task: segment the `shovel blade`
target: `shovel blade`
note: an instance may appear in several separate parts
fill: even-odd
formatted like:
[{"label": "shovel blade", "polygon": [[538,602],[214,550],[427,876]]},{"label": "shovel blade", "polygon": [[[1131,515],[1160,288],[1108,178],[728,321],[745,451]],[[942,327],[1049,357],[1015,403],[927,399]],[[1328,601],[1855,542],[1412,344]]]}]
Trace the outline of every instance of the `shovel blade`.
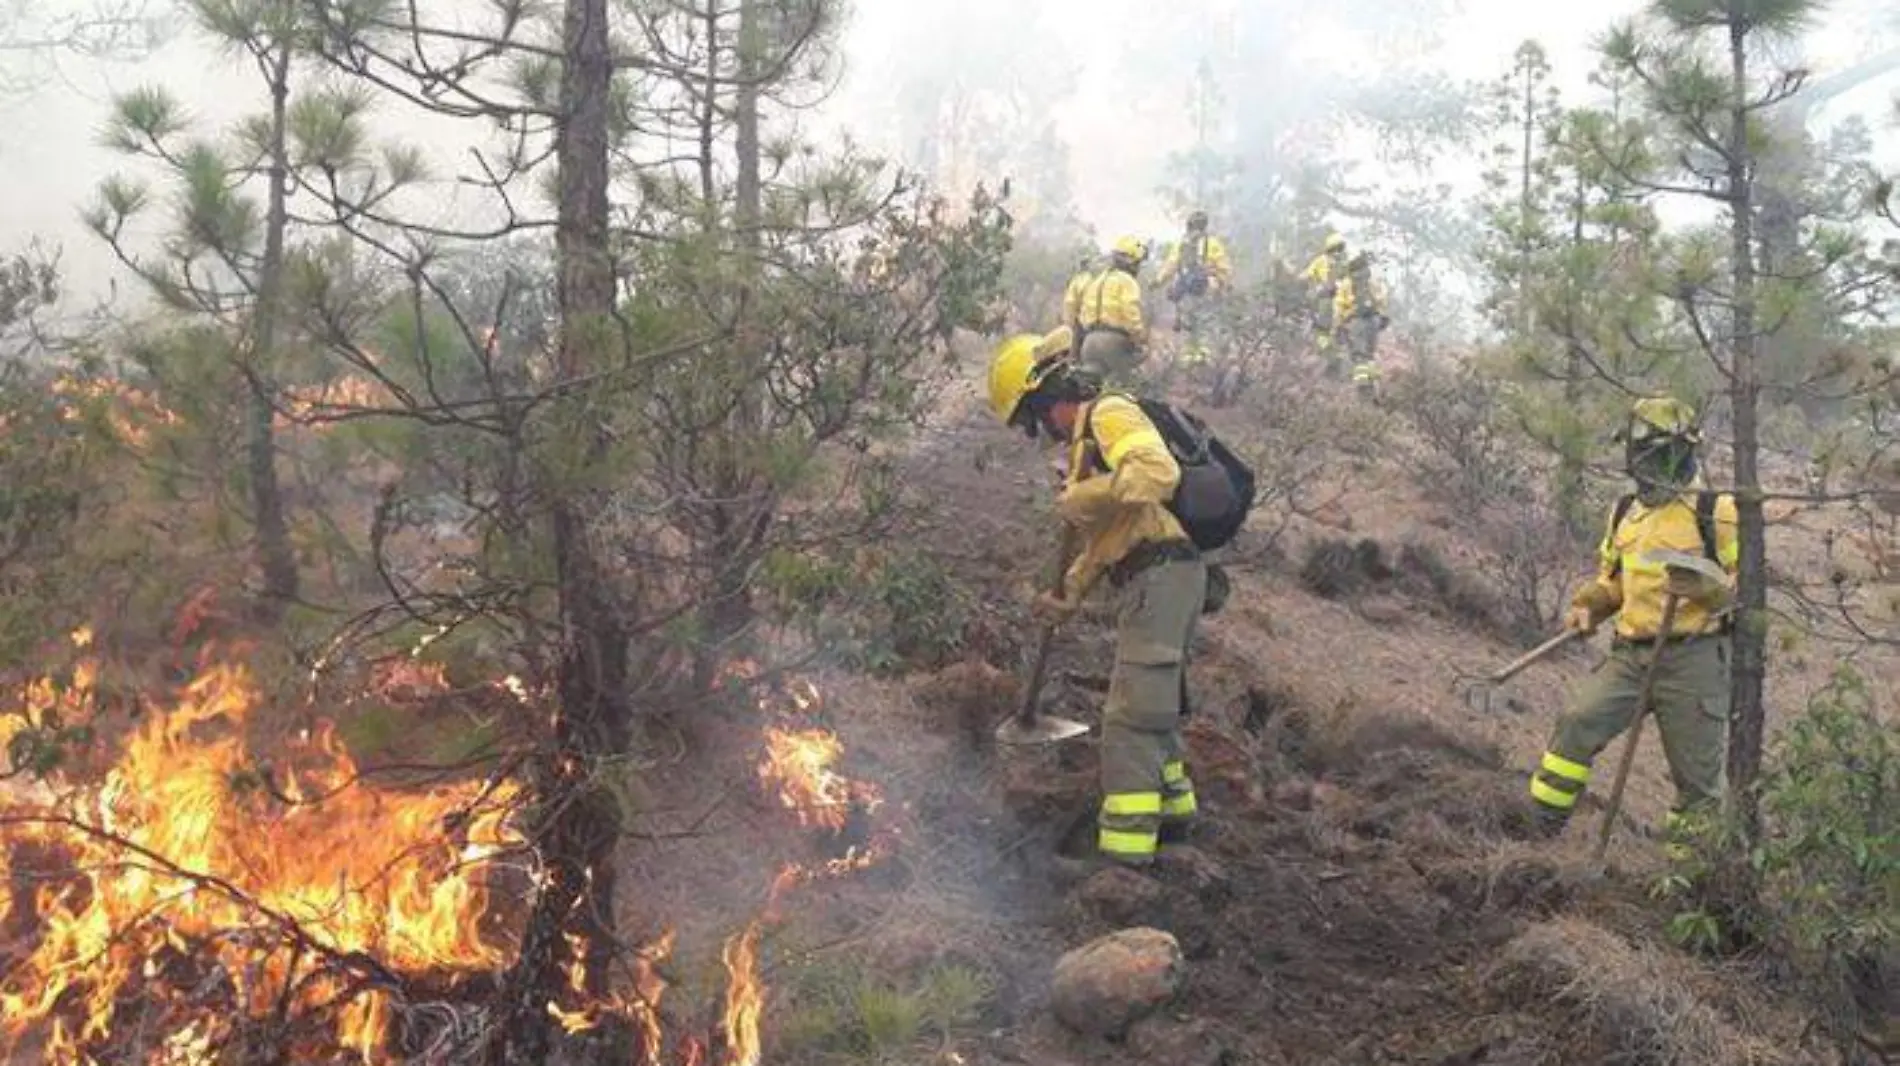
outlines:
[{"label": "shovel blade", "polygon": [[1702,555],[1663,549],[1658,549],[1643,553],[1642,562],[1674,569],[1680,569],[1692,571],[1703,577],[1716,582],[1727,582],[1727,575],[1719,564]]},{"label": "shovel blade", "polygon": [[1086,724],[1058,717],[1040,716],[1028,723],[1024,723],[1020,717],[1012,715],[997,728],[995,735],[998,744],[1017,746],[1025,746],[1057,743],[1086,734],[1090,730]]}]

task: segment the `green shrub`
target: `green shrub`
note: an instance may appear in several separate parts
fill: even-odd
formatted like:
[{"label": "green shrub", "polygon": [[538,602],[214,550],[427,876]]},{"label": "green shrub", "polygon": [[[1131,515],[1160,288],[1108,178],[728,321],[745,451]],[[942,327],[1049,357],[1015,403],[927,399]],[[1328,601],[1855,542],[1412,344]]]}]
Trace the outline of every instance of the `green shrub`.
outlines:
[{"label": "green shrub", "polygon": [[1708,826],[1679,851],[1656,894],[1677,904],[1668,932],[1682,946],[1703,952],[1731,952],[1746,945],[1764,945],[1790,961],[1832,1017],[1837,1037],[1849,1042],[1880,985],[1900,978],[1892,969],[1900,950],[1900,723],[1883,718],[1863,677],[1844,666],[1788,727],[1773,750],[1757,786],[1762,825],[1759,839],[1748,847],[1733,819]]},{"label": "green shrub", "polygon": [[1875,956],[1900,941],[1900,724],[1882,719],[1864,679],[1844,667],[1790,727],[1760,786],[1765,832],[1753,861],[1764,880],[1765,897],[1775,905],[1777,926],[1800,951],[1827,957]]},{"label": "green shrub", "polygon": [[988,977],[972,968],[954,964],[932,966],[911,980],[897,981],[841,964],[818,964],[799,969],[789,983],[787,1009],[778,1015],[778,1041],[783,1057],[805,1061],[878,1064],[906,1062],[924,1041],[946,1042],[978,1021],[995,988]]}]

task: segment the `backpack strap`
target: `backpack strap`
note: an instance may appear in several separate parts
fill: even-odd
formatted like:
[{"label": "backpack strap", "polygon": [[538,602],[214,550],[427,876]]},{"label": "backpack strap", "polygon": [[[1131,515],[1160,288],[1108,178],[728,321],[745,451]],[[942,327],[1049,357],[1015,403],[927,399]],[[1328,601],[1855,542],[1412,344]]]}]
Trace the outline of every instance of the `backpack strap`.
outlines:
[{"label": "backpack strap", "polygon": [[[1611,512],[1610,521],[1605,534],[1606,541],[1613,546],[1616,534],[1635,501],[1636,497],[1634,493],[1621,495],[1616,501]],[[1612,575],[1622,572],[1620,555],[1612,565]]]},{"label": "backpack strap", "polygon": [[1716,492],[1702,489],[1698,494],[1695,506],[1695,514],[1696,524],[1705,556],[1711,561],[1721,565],[1716,531],[1715,510],[1720,495]]},{"label": "backpack strap", "polygon": [[1117,396],[1135,402],[1133,397],[1118,391],[1103,391],[1087,402],[1082,415],[1080,433],[1083,451],[1083,460],[1086,467],[1097,467],[1106,472],[1112,472],[1093,430],[1093,416],[1100,401],[1110,396]]}]

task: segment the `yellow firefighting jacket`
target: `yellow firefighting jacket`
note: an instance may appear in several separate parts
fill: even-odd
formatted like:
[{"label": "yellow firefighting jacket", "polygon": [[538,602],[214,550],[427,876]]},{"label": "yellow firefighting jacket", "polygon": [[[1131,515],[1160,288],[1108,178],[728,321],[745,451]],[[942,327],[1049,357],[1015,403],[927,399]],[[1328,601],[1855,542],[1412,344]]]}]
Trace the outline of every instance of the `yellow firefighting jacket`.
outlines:
[{"label": "yellow firefighting jacket", "polygon": [[1074,326],[1079,321],[1083,294],[1094,275],[1090,272],[1085,270],[1072,276],[1066,286],[1063,299],[1062,324]]},{"label": "yellow firefighting jacket", "polygon": [[1223,290],[1230,284],[1232,273],[1231,263],[1224,242],[1210,234],[1197,238],[1188,238],[1171,248],[1159,269],[1156,280],[1158,286],[1165,288],[1171,284],[1182,269],[1184,248],[1193,240],[1200,244],[1198,258],[1213,291]]},{"label": "yellow firefighting jacket", "polygon": [[[1666,568],[1641,561],[1646,552],[1668,549],[1702,557],[1704,550],[1695,515],[1696,493],[1689,492],[1656,508],[1647,507],[1639,500],[1632,503],[1621,522],[1607,529],[1599,548],[1599,573],[1580,587],[1573,598],[1573,606],[1586,607],[1599,619],[1619,611],[1615,631],[1620,638],[1641,640],[1654,638],[1659,632],[1667,581]],[[1713,514],[1717,560],[1728,574],[1731,592],[1739,558],[1737,509],[1732,495],[1717,496]],[[1679,604],[1671,632],[1676,635],[1705,635],[1718,631],[1721,621],[1706,605],[1685,601]]]},{"label": "yellow firefighting jacket", "polygon": [[1330,295],[1334,279],[1334,274],[1341,257],[1335,253],[1323,253],[1313,259],[1302,272],[1300,278],[1323,293]]},{"label": "yellow firefighting jacket", "polygon": [[1081,292],[1076,320],[1085,331],[1104,329],[1123,333],[1138,346],[1147,342],[1147,329],[1142,316],[1140,284],[1134,276],[1123,270],[1111,268],[1099,272],[1088,279]]},{"label": "yellow firefighting jacket", "polygon": [[1075,439],[1071,444],[1066,488],[1057,502],[1060,516],[1080,531],[1085,545],[1065,575],[1065,595],[1073,599],[1082,597],[1106,571],[1141,543],[1187,540],[1187,533],[1166,506],[1180,480],[1180,470],[1160,433],[1132,399],[1110,393],[1083,407],[1077,417]]},{"label": "yellow firefighting jacket", "polygon": [[1384,298],[1381,286],[1368,278],[1363,295],[1353,276],[1349,273],[1340,279],[1333,296],[1334,322],[1343,324],[1352,318],[1356,310],[1363,310],[1370,315],[1383,312]]}]

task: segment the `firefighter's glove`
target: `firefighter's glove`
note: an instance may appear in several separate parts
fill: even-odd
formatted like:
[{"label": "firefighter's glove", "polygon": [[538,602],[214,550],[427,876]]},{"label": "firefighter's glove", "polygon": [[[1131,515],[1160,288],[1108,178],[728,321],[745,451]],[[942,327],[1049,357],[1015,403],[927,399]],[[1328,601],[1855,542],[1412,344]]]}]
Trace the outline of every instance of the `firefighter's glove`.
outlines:
[{"label": "firefighter's glove", "polygon": [[1587,635],[1592,634],[1603,620],[1616,612],[1619,605],[1613,591],[1593,582],[1583,585],[1574,595],[1565,618],[1566,627]]},{"label": "firefighter's glove", "polygon": [[1073,618],[1080,606],[1079,602],[1057,593],[1044,591],[1036,596],[1031,604],[1031,613],[1034,618],[1047,625],[1059,625]]}]

